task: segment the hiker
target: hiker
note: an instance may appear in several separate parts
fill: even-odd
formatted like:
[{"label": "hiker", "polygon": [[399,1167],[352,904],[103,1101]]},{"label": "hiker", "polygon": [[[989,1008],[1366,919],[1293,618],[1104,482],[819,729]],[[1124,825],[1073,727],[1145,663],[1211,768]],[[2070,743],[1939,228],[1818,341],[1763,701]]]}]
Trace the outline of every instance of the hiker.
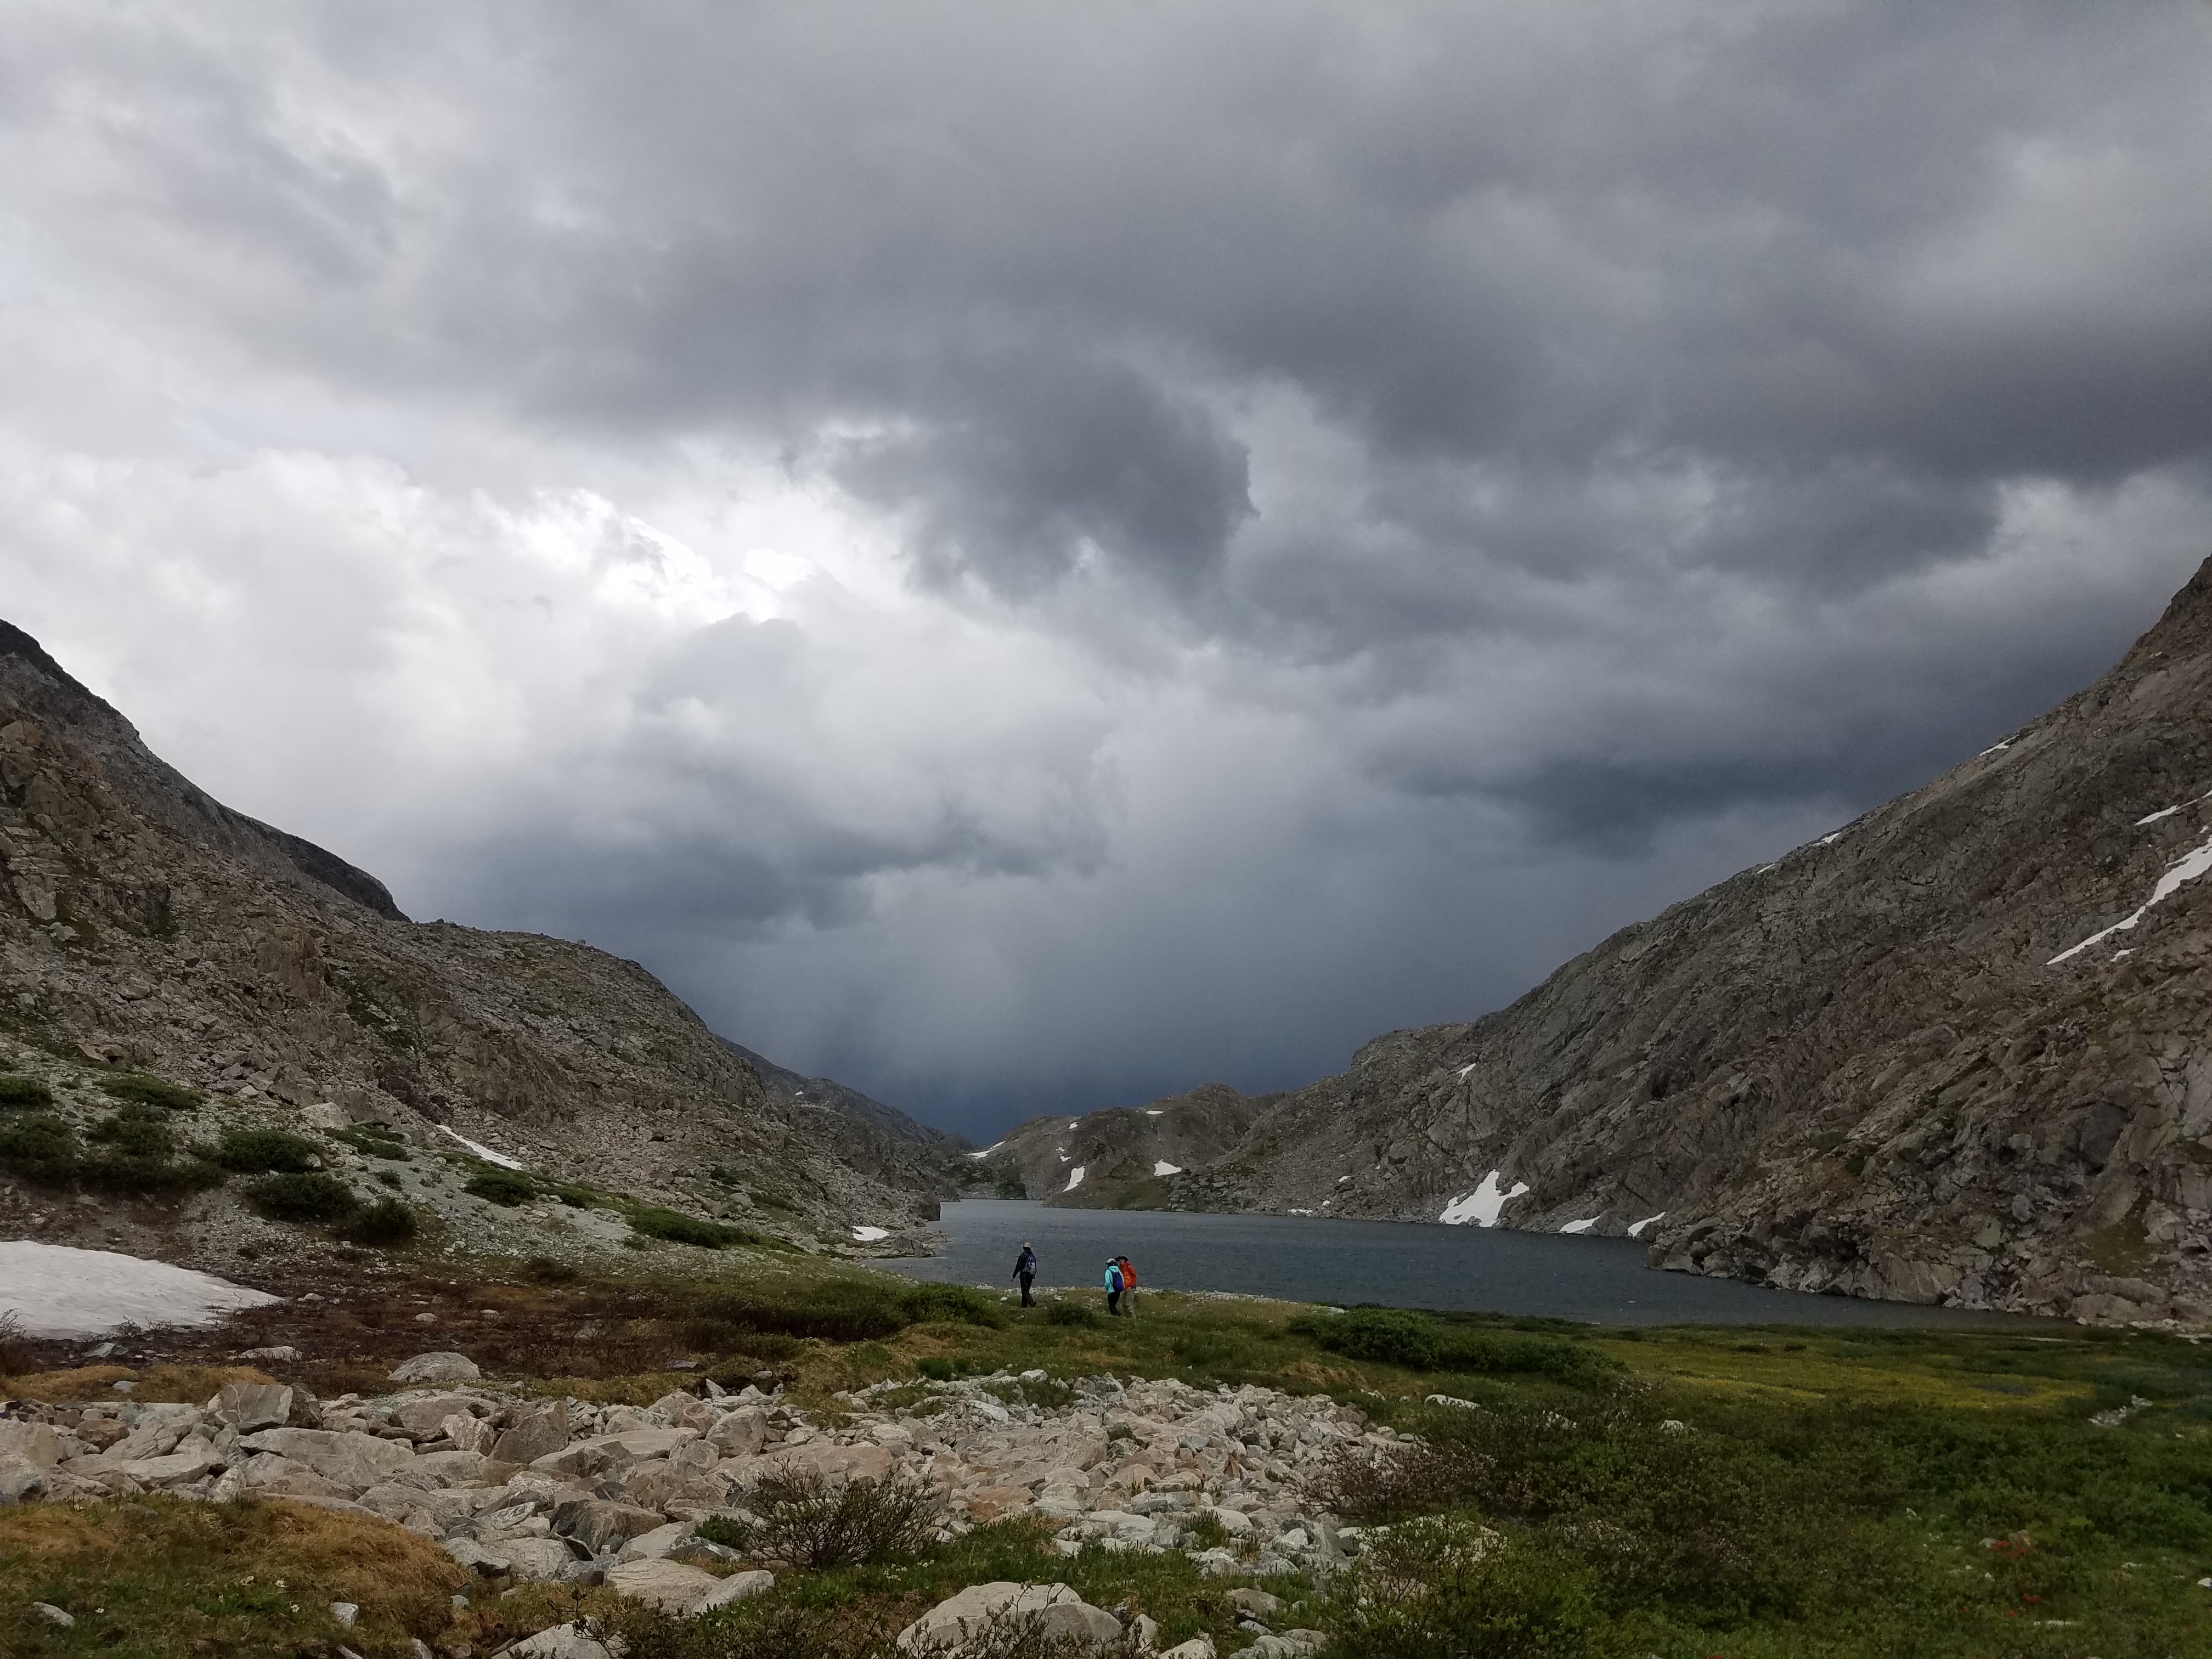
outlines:
[{"label": "hiker", "polygon": [[1025,1308],[1036,1306],[1030,1291],[1038,1270],[1038,1261],[1032,1244],[1025,1241],[1014,1266],[1013,1275],[1019,1282],[1021,1295],[1021,1306]]},{"label": "hiker", "polygon": [[1136,1316],[1138,1296],[1138,1281],[1136,1273],[1129,1258],[1126,1255],[1116,1258],[1116,1264],[1120,1269],[1127,1313],[1132,1317]]},{"label": "hiker", "polygon": [[1121,1312],[1119,1305],[1125,1285],[1118,1259],[1109,1257],[1106,1263],[1104,1279],[1109,1316],[1117,1316]]}]

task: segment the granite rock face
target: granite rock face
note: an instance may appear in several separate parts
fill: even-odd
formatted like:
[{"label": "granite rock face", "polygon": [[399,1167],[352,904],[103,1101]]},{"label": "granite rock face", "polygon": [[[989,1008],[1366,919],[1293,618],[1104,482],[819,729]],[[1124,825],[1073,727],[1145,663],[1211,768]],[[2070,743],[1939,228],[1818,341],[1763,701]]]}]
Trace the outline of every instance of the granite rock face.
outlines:
[{"label": "granite rock face", "polygon": [[1027,1195],[1061,1207],[1189,1208],[1184,1175],[1228,1153],[1283,1096],[1247,1096],[1224,1084],[1207,1084],[1182,1094],[1162,1097],[1143,1106],[1097,1110],[1076,1118],[1056,1114],[1025,1120],[974,1160],[986,1175],[1016,1174]]},{"label": "granite rock face", "polygon": [[[754,1068],[641,967],[577,942],[407,921],[377,880],[336,855],[222,805],[149,751],[125,717],[67,675],[27,635],[0,623],[0,1005],[9,1011],[0,1071],[30,1073],[55,1091],[55,1114],[81,1133],[115,1109],[98,1085],[120,1066],[206,1091],[191,1139],[233,1127],[279,1127],[319,1139],[325,1169],[379,1198],[368,1176],[393,1174],[406,1201],[438,1209],[461,1243],[530,1249],[614,1248],[627,1232],[620,1218],[550,1201],[519,1211],[461,1196],[442,1159],[487,1153],[556,1181],[582,1182],[764,1233],[851,1243],[854,1226],[894,1230],[933,1218],[944,1178],[928,1145],[858,1158],[855,1138],[894,1146],[882,1127],[808,1109],[766,1091]],[[265,1256],[289,1235],[246,1212],[227,1188],[89,1206],[46,1199],[0,1170],[0,1228],[59,1243],[94,1243],[222,1269],[239,1245]],[[389,1127],[389,1158],[347,1139],[366,1124]]]},{"label": "granite rock face", "polygon": [[1638,1236],[1658,1265],[1799,1289],[2122,1321],[2212,1320],[2212,565],[2207,565],[2117,667],[2093,686],[1924,787],[1607,939],[1504,1011],[1469,1023],[1395,1032],[1366,1045],[1347,1072],[1291,1094],[1201,1178],[1214,1205]]}]

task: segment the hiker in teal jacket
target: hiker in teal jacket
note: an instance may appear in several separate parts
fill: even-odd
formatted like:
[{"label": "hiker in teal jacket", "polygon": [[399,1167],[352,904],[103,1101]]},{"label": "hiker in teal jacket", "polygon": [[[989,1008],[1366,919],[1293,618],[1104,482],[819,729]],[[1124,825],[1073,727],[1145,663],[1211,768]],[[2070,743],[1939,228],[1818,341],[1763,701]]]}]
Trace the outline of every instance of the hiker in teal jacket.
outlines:
[{"label": "hiker in teal jacket", "polygon": [[1105,1267],[1104,1280],[1109,1315],[1118,1316],[1121,1311],[1119,1304],[1124,1286],[1123,1276],[1117,1259],[1109,1258]]}]

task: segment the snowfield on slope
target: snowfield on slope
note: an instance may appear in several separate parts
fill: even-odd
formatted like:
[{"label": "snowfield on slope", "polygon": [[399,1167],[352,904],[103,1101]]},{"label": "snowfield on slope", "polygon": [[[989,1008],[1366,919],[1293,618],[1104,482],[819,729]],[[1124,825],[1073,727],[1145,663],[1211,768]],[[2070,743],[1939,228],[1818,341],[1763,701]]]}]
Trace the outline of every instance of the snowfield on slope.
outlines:
[{"label": "snowfield on slope", "polygon": [[13,1313],[29,1336],[52,1340],[100,1335],[127,1324],[143,1327],[204,1325],[231,1310],[274,1303],[278,1297],[171,1264],[110,1252],[19,1240],[0,1242],[0,1313]]}]

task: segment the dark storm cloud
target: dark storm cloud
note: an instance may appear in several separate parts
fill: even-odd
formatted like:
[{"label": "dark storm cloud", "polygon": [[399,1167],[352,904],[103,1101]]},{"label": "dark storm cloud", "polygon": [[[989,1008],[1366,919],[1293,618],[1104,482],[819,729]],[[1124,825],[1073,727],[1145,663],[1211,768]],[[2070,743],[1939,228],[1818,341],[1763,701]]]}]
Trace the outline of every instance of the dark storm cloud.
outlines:
[{"label": "dark storm cloud", "polygon": [[[461,818],[390,833],[438,902],[664,950],[686,989],[813,1046],[791,1059],[988,1096],[961,1056],[996,1046],[1011,1077],[1127,1079],[1355,1041],[1362,1021],[1441,1017],[1509,995],[1575,944],[1970,754],[2100,670],[2212,542],[2212,138],[2205,9],[1646,0],[1558,5],[727,6],[651,2],[421,10],[32,8],[0,50],[13,290],[82,311],[84,349],[42,370],[23,478],[66,450],[118,458],[84,521],[190,525],[193,490],[131,469],[172,383],[199,375],[178,471],[270,446],[327,457],[223,497],[191,556],[223,573],[264,543],[329,550],[378,522],[442,550],[372,605],[380,551],[356,552],[347,606],[398,688],[434,660],[512,739]],[[707,546],[732,455],[881,538],[926,626],[794,586],[783,622],[712,621],[738,602],[630,531],[563,565],[526,550],[572,534],[543,491],[678,502]],[[234,602],[272,638],[281,609],[266,575]],[[586,640],[580,690],[541,666]],[[452,616],[495,617],[473,655]]]}]

